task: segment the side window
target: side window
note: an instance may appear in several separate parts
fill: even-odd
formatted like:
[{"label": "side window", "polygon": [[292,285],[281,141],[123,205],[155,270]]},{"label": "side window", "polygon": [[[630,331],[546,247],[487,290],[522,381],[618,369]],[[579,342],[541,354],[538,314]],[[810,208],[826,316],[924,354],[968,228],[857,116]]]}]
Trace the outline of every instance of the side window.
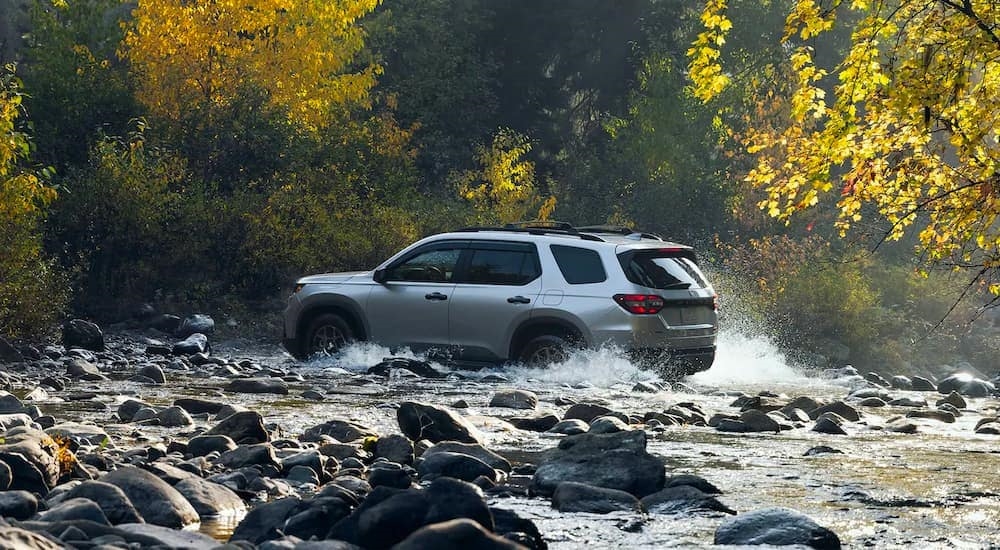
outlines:
[{"label": "side window", "polygon": [[452,279],[462,249],[455,248],[453,249],[437,249],[421,253],[388,270],[386,279],[390,281],[448,282]]},{"label": "side window", "polygon": [[582,284],[597,283],[605,281],[607,276],[599,254],[593,250],[576,247],[560,245],[551,245],[550,249],[563,276],[569,284]]},{"label": "side window", "polygon": [[471,253],[467,275],[462,282],[484,284],[509,285],[523,285],[537,278],[540,274],[540,268],[535,251],[521,250],[487,249],[473,249]]}]

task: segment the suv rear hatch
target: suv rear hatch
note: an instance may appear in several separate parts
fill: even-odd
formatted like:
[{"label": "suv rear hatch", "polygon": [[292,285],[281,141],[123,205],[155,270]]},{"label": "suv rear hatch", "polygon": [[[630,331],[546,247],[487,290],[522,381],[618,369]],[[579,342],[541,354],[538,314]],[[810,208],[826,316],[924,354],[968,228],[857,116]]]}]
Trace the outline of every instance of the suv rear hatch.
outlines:
[{"label": "suv rear hatch", "polygon": [[697,325],[714,325],[716,320],[716,297],[713,289],[698,267],[694,251],[686,247],[664,247],[660,248],[631,248],[617,255],[625,275],[630,282],[654,291],[664,301],[658,314],[667,326],[677,327]]}]

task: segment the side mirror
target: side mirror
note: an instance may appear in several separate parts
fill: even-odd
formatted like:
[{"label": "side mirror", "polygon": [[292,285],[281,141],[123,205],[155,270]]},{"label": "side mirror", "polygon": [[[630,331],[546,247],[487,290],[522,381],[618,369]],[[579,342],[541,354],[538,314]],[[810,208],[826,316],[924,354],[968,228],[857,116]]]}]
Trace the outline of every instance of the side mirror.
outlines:
[{"label": "side mirror", "polygon": [[386,268],[379,268],[374,271],[373,275],[373,279],[376,283],[383,284],[385,283],[387,278],[386,275]]}]

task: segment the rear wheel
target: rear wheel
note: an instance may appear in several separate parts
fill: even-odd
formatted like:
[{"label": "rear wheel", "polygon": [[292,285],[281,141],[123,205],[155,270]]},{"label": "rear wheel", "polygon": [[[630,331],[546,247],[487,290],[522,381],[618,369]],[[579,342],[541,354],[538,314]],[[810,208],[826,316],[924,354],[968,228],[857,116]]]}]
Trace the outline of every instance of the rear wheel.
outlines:
[{"label": "rear wheel", "polygon": [[572,342],[563,336],[553,335],[541,335],[533,338],[524,345],[518,357],[520,361],[527,366],[537,368],[563,362],[568,359],[570,350],[574,347]]},{"label": "rear wheel", "polygon": [[304,337],[304,354],[306,358],[317,356],[331,356],[356,339],[350,326],[339,314],[327,313],[318,316],[310,323]]}]

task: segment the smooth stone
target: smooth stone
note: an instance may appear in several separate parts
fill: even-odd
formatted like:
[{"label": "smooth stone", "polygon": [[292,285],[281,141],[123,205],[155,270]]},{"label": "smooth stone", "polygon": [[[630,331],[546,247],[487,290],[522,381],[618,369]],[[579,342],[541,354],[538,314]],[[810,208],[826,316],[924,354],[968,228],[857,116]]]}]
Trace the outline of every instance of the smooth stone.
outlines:
[{"label": "smooth stone", "polygon": [[247,509],[244,501],[233,491],[226,486],[206,480],[196,476],[192,476],[177,483],[173,486],[192,506],[202,518],[243,512]]},{"label": "smooth stone", "polygon": [[95,364],[85,359],[79,358],[71,358],[66,364],[66,373],[70,378],[92,381],[107,380],[107,377],[103,375]]},{"label": "smooth stone", "polygon": [[664,488],[668,488],[678,486],[692,486],[706,494],[722,494],[722,491],[716,486],[701,476],[690,474],[678,474],[676,475],[668,476],[665,481]]},{"label": "smooth stone", "polygon": [[181,493],[150,472],[131,466],[126,466],[105,474],[100,480],[118,487],[122,490],[146,522],[170,528],[181,528],[199,521],[198,513]]},{"label": "smooth stone", "polygon": [[302,501],[297,497],[287,497],[257,505],[241,520],[234,530],[229,540],[231,544],[241,540],[254,545],[258,545],[267,540],[279,538],[286,520],[300,508]]},{"label": "smooth stone", "polygon": [[568,436],[586,433],[589,429],[589,425],[581,419],[569,419],[560,421],[547,431],[549,433],[563,434]]},{"label": "smooth stone", "polygon": [[150,407],[149,405],[141,401],[134,399],[127,399],[118,406],[117,412],[119,419],[125,422],[131,422],[137,411],[141,409]]},{"label": "smooth stone", "polygon": [[80,348],[92,351],[102,352],[105,351],[105,344],[103,332],[99,326],[94,323],[80,319],[74,319],[65,323],[62,327],[62,341],[65,348]]},{"label": "smooth stone", "polygon": [[448,452],[464,454],[475,458],[486,464],[493,469],[502,471],[507,473],[511,472],[511,464],[507,459],[496,453],[487,449],[481,445],[477,444],[464,443],[453,441],[445,441],[436,444],[424,451],[421,456],[426,458],[440,452]]},{"label": "smooth stone", "polygon": [[619,416],[620,413],[616,413],[610,409],[601,405],[585,403],[577,403],[572,405],[563,416],[563,420],[579,419],[588,424],[598,417],[610,415]]},{"label": "smooth stone", "polygon": [[367,374],[388,377],[392,375],[395,370],[395,375],[406,374],[412,377],[418,377],[438,379],[446,377],[447,374],[436,369],[428,362],[415,359],[399,357],[395,357],[386,359],[368,369]]},{"label": "smooth stone", "polygon": [[930,409],[926,410],[916,410],[908,412],[906,416],[908,418],[918,418],[936,420],[945,423],[954,423],[956,419],[955,415],[950,412],[942,410],[933,410]]},{"label": "smooth stone", "polygon": [[808,412],[812,419],[816,419],[827,412],[832,412],[845,419],[851,422],[856,422],[860,420],[860,414],[855,408],[841,401],[834,401],[836,402],[821,406],[813,410]]},{"label": "smooth stone", "polygon": [[597,434],[613,433],[630,430],[628,425],[620,419],[614,416],[602,416],[591,421],[587,432]]},{"label": "smooth stone", "polygon": [[270,435],[265,428],[263,418],[260,414],[254,411],[240,411],[226,417],[202,435],[224,435],[229,437],[238,444],[264,443],[270,440]]},{"label": "smooth stone", "polygon": [[692,485],[674,485],[647,496],[641,499],[641,506],[649,513],[673,513],[699,511],[715,511],[730,514],[736,514],[736,512],[713,496]]},{"label": "smooth stone", "polygon": [[842,547],[839,538],[834,532],[820,525],[804,514],[787,508],[769,508],[742,513],[726,520],[715,530],[714,545],[768,545],[779,546],[802,545],[818,550],[838,550]]},{"label": "smooth stone", "polygon": [[408,401],[400,404],[396,412],[398,424],[404,435],[415,441],[426,439],[432,442],[451,441],[457,441],[465,443],[480,443],[481,437],[476,429],[456,412],[446,408],[417,402]]},{"label": "smooth stone", "polygon": [[891,378],[890,381],[892,388],[902,390],[910,390],[914,389],[914,385],[912,380],[908,377],[900,375],[896,375]]},{"label": "smooth stone", "polygon": [[937,391],[937,385],[932,381],[924,377],[918,376],[911,377],[912,387],[912,391],[922,391],[924,392]]},{"label": "smooth stone", "polygon": [[[295,537],[299,542],[287,547],[291,549],[300,550],[312,548],[316,550],[324,549],[349,550],[361,550],[356,546],[345,541],[318,540],[325,537],[331,526],[350,514],[351,506],[342,499],[334,497],[318,497],[308,502],[308,508],[293,514],[285,522],[281,532],[287,537]],[[258,546],[258,550],[263,550],[273,544],[278,544],[278,541],[269,541]]]},{"label": "smooth stone", "polygon": [[145,523],[145,524],[120,524],[116,528],[132,535],[141,536],[146,542],[144,546],[149,547],[192,550],[212,550],[219,547],[219,541],[195,531],[183,530],[178,530],[158,525]]},{"label": "smooth stone", "polygon": [[209,334],[214,333],[215,323],[210,316],[202,314],[195,314],[184,318],[174,332],[174,335],[179,338],[186,338],[196,333]]},{"label": "smooth stone", "polygon": [[194,333],[187,337],[183,340],[175,343],[171,350],[173,355],[189,356],[194,354],[207,352],[209,349],[209,341],[207,335],[200,333]]},{"label": "smooth stone", "polygon": [[760,410],[755,409],[751,409],[741,413],[739,420],[746,428],[745,432],[774,432],[776,433],[780,431],[780,425],[776,420],[766,413]]},{"label": "smooth stone", "polygon": [[94,502],[100,507],[108,521],[113,525],[124,523],[143,523],[144,519],[126,495],[119,487],[102,481],[86,480],[69,490],[66,494],[66,498],[76,498],[80,497],[88,499]]},{"label": "smooth stone", "polygon": [[64,550],[66,546],[56,542],[42,535],[22,528],[3,525],[0,528],[0,548],[7,550]]},{"label": "smooth stone", "polygon": [[496,471],[481,460],[468,455],[445,451],[423,456],[417,467],[418,474],[422,480],[431,480],[441,477],[449,477],[470,482],[481,476],[485,477],[495,482],[497,478]]},{"label": "smooth stone", "polygon": [[10,466],[6,462],[0,461],[0,491],[5,491],[9,489],[13,478],[13,475]]},{"label": "smooth stone", "polygon": [[194,425],[194,421],[187,411],[178,406],[171,406],[157,413],[155,418],[158,420],[160,425],[166,427],[182,427]]},{"label": "smooth stone", "polygon": [[414,449],[413,444],[407,437],[396,434],[392,434],[387,436],[381,437],[376,441],[373,450],[373,456],[386,458],[387,460],[401,464],[412,464],[414,460]]},{"label": "smooth stone", "polygon": [[509,423],[519,429],[528,431],[543,432],[550,430],[559,423],[559,418],[553,414],[546,414],[548,415],[533,417],[512,418],[506,419]]},{"label": "smooth stone", "polygon": [[73,440],[87,443],[92,445],[105,446],[109,446],[112,441],[102,427],[92,424],[88,424],[76,422],[63,422],[45,430],[45,433],[53,437],[69,438]]},{"label": "smooth stone", "polygon": [[151,379],[156,384],[166,384],[166,378],[162,368],[154,364],[147,364],[140,367],[137,373],[139,375]]},{"label": "smooth stone", "polygon": [[273,466],[277,467],[279,464],[274,448],[268,443],[241,445],[234,449],[223,453],[217,458],[215,462],[222,465],[227,468],[236,469],[248,466]]},{"label": "smooth stone", "polygon": [[22,490],[9,490],[0,492],[0,515],[4,518],[12,518],[18,520],[25,520],[31,517],[36,513],[39,503],[37,498],[33,493]]},{"label": "smooth stone", "polygon": [[839,423],[827,416],[823,416],[818,419],[811,430],[815,432],[833,435],[846,435],[846,432]]},{"label": "smooth stone", "polygon": [[662,489],[665,482],[665,470],[662,461],[646,452],[646,433],[640,429],[610,434],[580,434],[563,438],[555,449],[549,452],[536,469],[531,482],[532,489],[542,495],[551,495],[561,482],[576,481],[602,487],[626,491],[640,498]]},{"label": "smooth stone", "polygon": [[964,409],[968,406],[966,401],[957,391],[953,391],[945,397],[940,399],[936,402],[936,406],[940,407],[943,404],[949,404],[959,409]]},{"label": "smooth stone", "polygon": [[456,519],[424,526],[393,547],[394,550],[515,550],[525,548],[515,542],[491,533],[474,521],[467,519]]},{"label": "smooth stone", "polygon": [[888,402],[888,405],[915,408],[922,408],[927,406],[927,402],[921,399],[917,399],[906,397],[894,399]]},{"label": "smooth stone", "polygon": [[279,378],[246,378],[232,380],[225,388],[226,391],[238,393],[265,394],[272,394],[287,395],[289,391],[287,382]]},{"label": "smooth stone", "polygon": [[537,406],[538,402],[538,398],[536,394],[532,392],[524,390],[501,390],[494,394],[489,403],[490,407],[521,409],[534,410]]},{"label": "smooth stone", "polygon": [[175,400],[172,404],[184,408],[190,415],[207,413],[214,415],[219,413],[224,405],[218,401],[212,401],[194,398],[180,398]]},{"label": "smooth stone", "polygon": [[305,430],[300,439],[302,441],[311,442],[320,441],[323,436],[328,436],[342,443],[347,443],[372,437],[377,439],[378,435],[376,431],[366,426],[350,421],[339,419],[333,419],[322,424],[311,427]]},{"label": "smooth stone", "polygon": [[110,526],[111,524],[99,505],[90,499],[79,497],[74,497],[63,500],[37,515],[36,519],[40,521],[50,522],[65,521],[89,521],[100,524]]},{"label": "smooth stone", "polygon": [[558,485],[553,493],[552,500],[553,507],[562,512],[585,512],[603,514],[619,511],[640,511],[640,505],[639,500],[631,494],[624,491],[593,486],[577,482],[563,482]]}]

